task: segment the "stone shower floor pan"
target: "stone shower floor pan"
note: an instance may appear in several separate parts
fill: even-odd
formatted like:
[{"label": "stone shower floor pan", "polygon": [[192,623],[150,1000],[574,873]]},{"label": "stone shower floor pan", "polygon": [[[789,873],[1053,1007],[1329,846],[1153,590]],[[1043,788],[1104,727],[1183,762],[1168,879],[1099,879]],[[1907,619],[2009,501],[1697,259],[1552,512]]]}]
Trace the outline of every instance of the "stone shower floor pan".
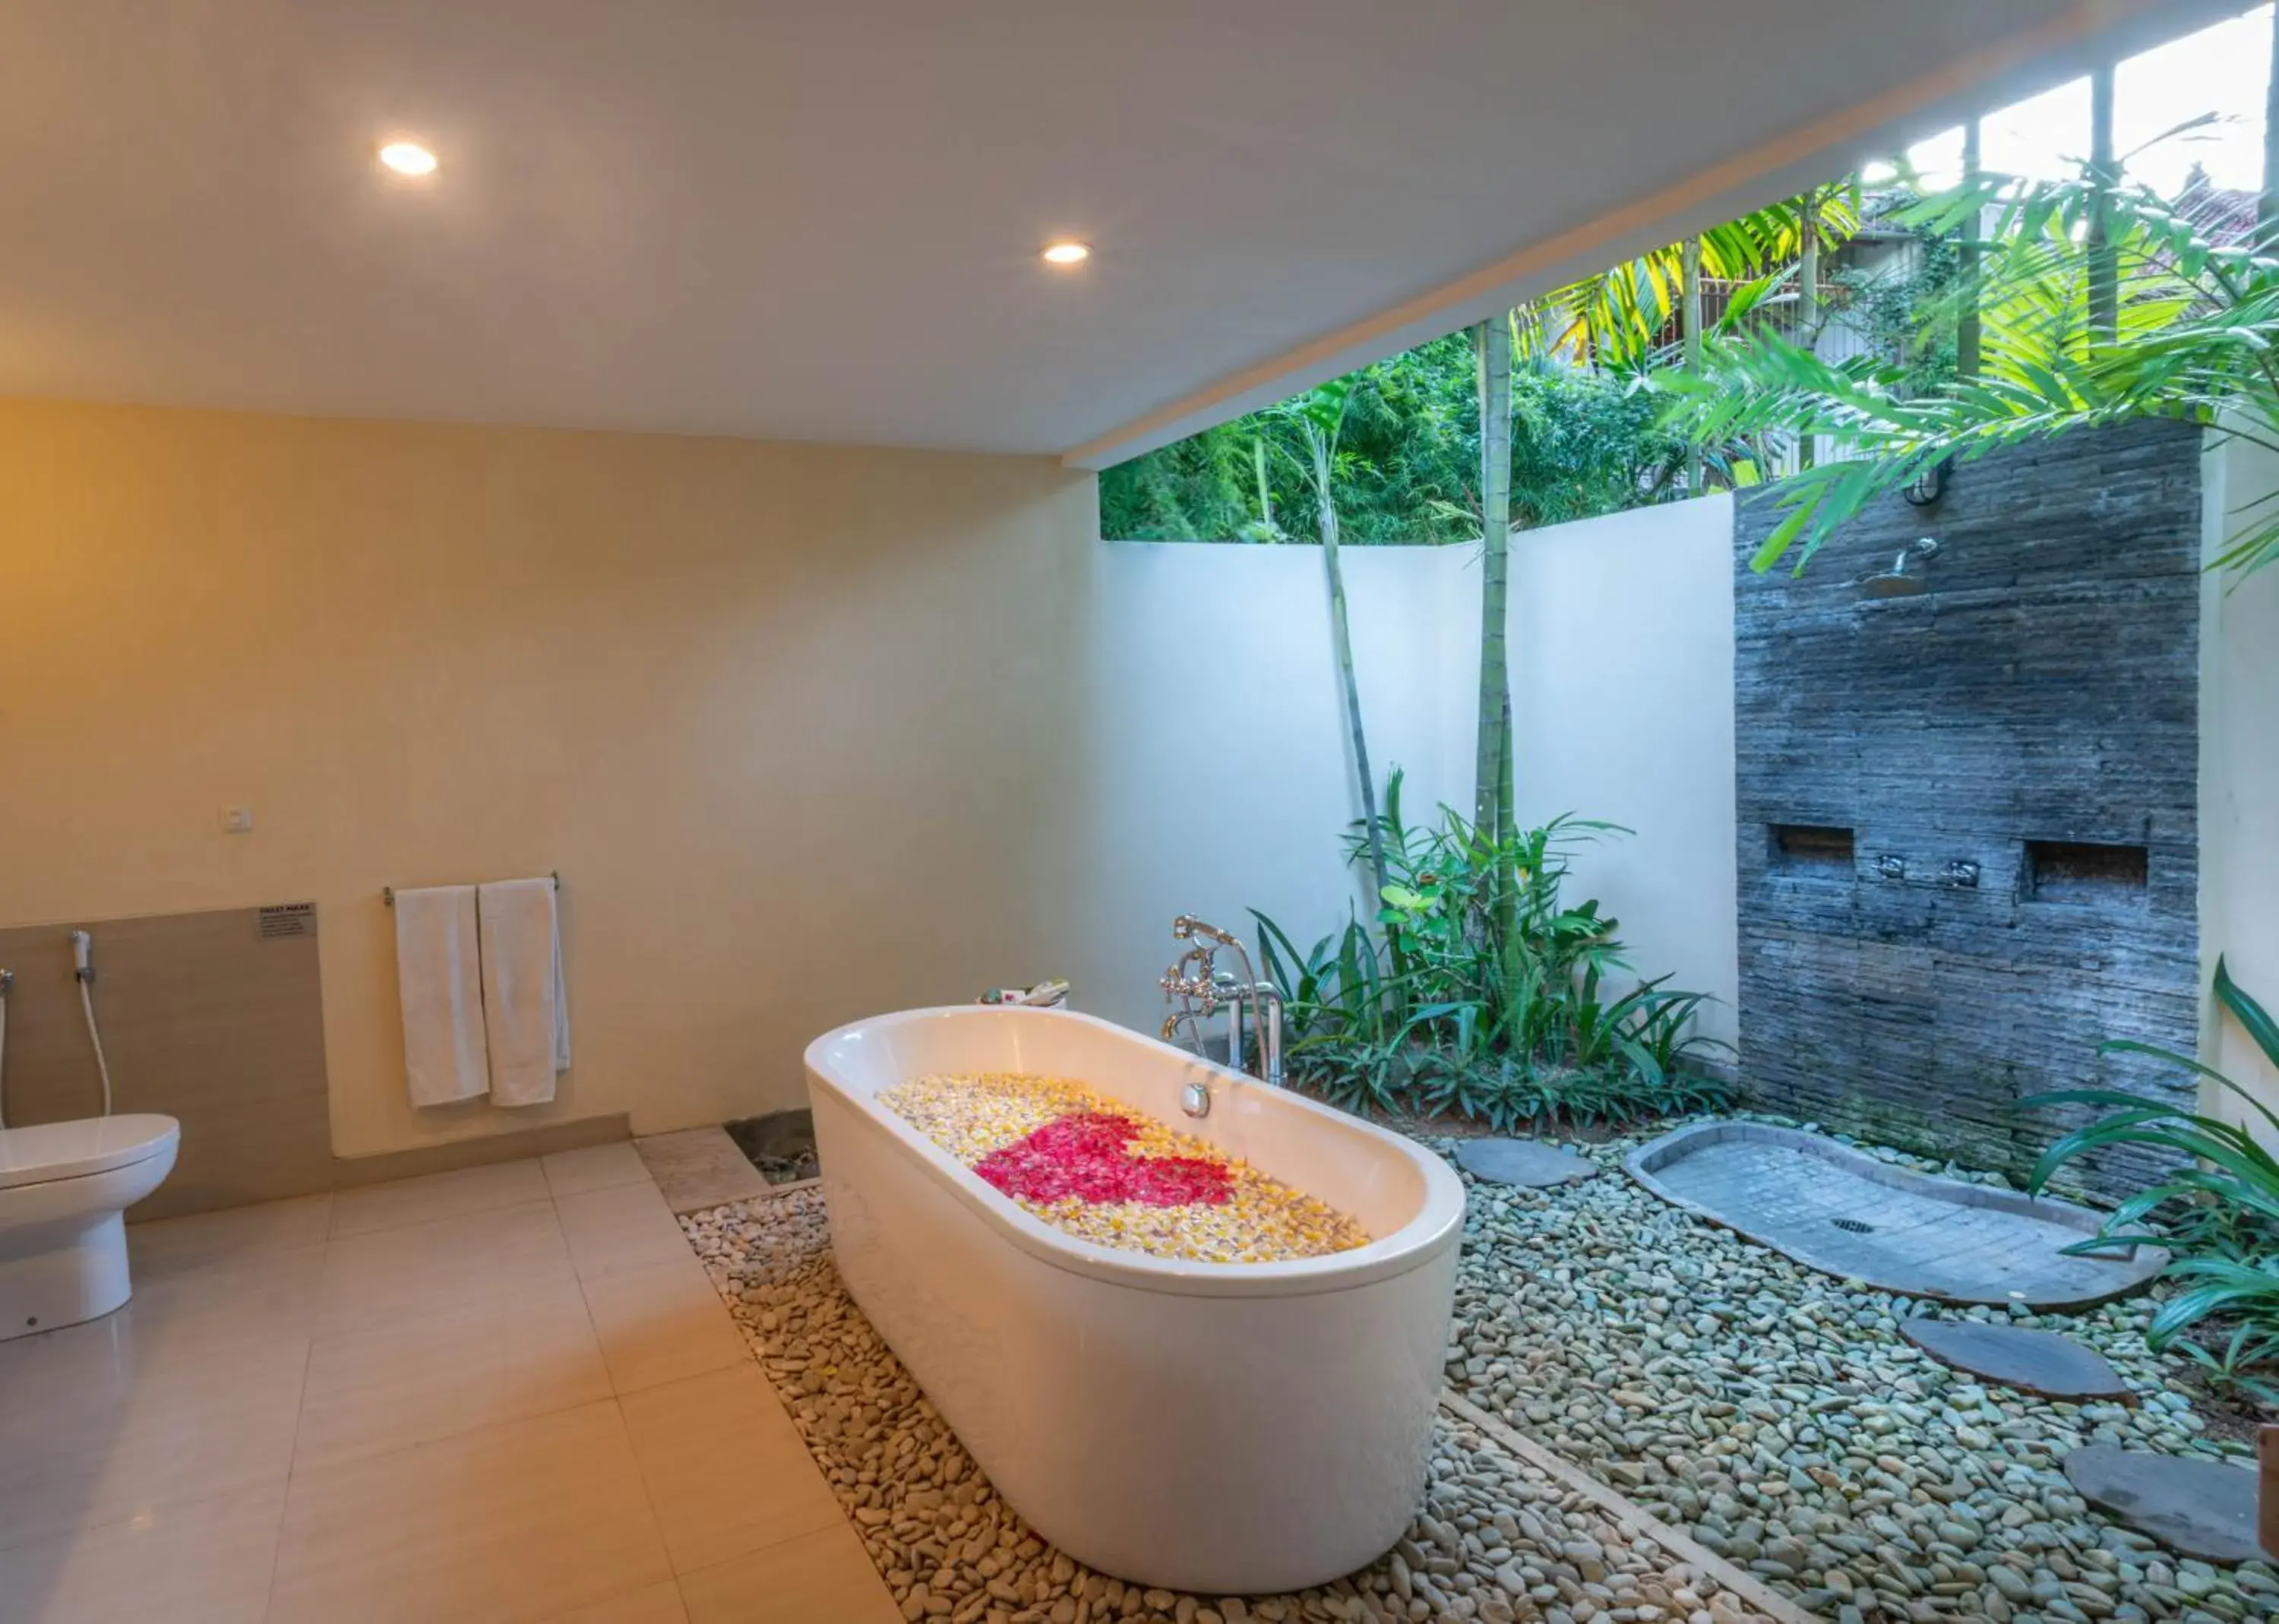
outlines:
[{"label": "stone shower floor pan", "polygon": [[2070,1203],[1919,1174],[1877,1160],[1815,1134],[1751,1122],[1709,1122],[1684,1128],[1653,1141],[1626,1157],[1625,1168],[1659,1197],[1821,1271],[1906,1295],[1964,1305],[2019,1305],[2036,1310],[2084,1308],[2138,1289],[2166,1262],[2164,1252],[2143,1246],[2126,1258],[2068,1257],[2061,1250],[2098,1231],[2101,1215]]}]

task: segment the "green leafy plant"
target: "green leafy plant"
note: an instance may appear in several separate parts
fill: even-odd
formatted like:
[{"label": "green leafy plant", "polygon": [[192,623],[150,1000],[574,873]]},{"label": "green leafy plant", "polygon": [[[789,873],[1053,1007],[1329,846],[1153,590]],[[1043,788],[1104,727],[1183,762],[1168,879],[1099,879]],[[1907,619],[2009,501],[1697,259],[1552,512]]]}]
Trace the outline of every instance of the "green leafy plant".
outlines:
[{"label": "green leafy plant", "polygon": [[[1624,373],[1677,363],[1684,340],[1675,331],[1684,314],[1685,246],[1670,244],[1545,295],[1520,311],[1523,353],[1543,352],[1599,364]],[[1768,295],[1793,282],[1809,231],[1822,248],[1834,248],[1860,228],[1859,203],[1850,181],[1818,188],[1807,195],[1772,204],[1706,231],[1696,241],[1698,275],[1733,288],[1727,319],[1736,325]]]},{"label": "green leafy plant", "polygon": [[[1479,415],[1475,360],[1469,333],[1436,340],[1348,376],[1352,394],[1331,480],[1344,542],[1354,546],[1477,544],[1481,535]],[[1515,366],[1512,382],[1511,519],[1516,530],[1558,524],[1652,503],[1677,494],[1684,444],[1657,425],[1663,402],[1631,379],[1543,356]],[[1292,421],[1271,407],[1104,471],[1101,479],[1101,534],[1116,540],[1312,541],[1304,517],[1315,503]],[[1262,486],[1257,466],[1262,448],[1267,466]]]},{"label": "green leafy plant", "polygon": [[[1704,443],[1772,435],[1826,437],[1840,454],[1782,481],[1770,499],[1784,514],[1753,562],[1761,571],[1792,555],[1799,571],[1845,521],[1934,468],[2089,426],[2148,417],[2183,419],[2269,449],[2279,442],[2279,260],[2212,237],[2187,213],[2144,186],[2118,185],[2089,166],[2067,180],[2030,183],[1994,174],[1924,199],[1898,215],[1899,224],[1970,243],[1978,264],[1917,311],[1924,342],[1934,342],[1968,311],[1980,321],[1979,374],[1927,381],[1920,367],[1904,358],[1868,354],[1834,363],[1765,327],[1745,329],[1714,341],[1700,370],[1657,372],[1654,385],[1669,401],[1664,426]],[[2220,563],[2246,571],[2279,560],[2279,514],[2267,503],[2248,512]],[[2100,318],[2096,293],[2102,278],[2117,286],[2114,310]]]},{"label": "green leafy plant", "polygon": [[2279,1366],[2279,1331],[2251,1320],[2237,1325],[2218,1350],[2187,1337],[2178,1337],[2174,1345],[2201,1367],[2211,1386],[2241,1391],[2265,1406],[2279,1409],[2279,1382],[2263,1373]]},{"label": "green leafy plant", "polygon": [[1296,1080],[1341,1107],[1455,1114],[1504,1130],[1531,1123],[1592,1124],[1724,1105],[1730,1091],[1699,1066],[1715,1046],[1693,1030],[1707,995],[1672,990],[1656,977],[1613,995],[1608,978],[1628,968],[1616,925],[1592,900],[1573,904],[1563,896],[1569,852],[1581,842],[1625,831],[1609,823],[1564,816],[1541,827],[1494,836],[1446,806],[1425,825],[1406,820],[1399,771],[1393,772],[1374,830],[1359,826],[1347,842],[1348,860],[1363,868],[1381,846],[1388,876],[1374,922],[1354,918],[1303,951],[1278,923],[1256,913],[1262,966],[1286,992],[1289,1064]]},{"label": "green leafy plant", "polygon": [[[2080,1089],[2045,1092],[2021,1101],[2022,1107],[2090,1106],[2108,1114],[2059,1139],[2037,1162],[2029,1184],[2037,1193],[2068,1161],[2116,1147],[2146,1148],[2181,1163],[2174,1173],[2124,1201],[2109,1214],[2098,1237],[2068,1250],[2085,1253],[2147,1245],[2167,1247],[2171,1256],[2161,1277],[2183,1287],[2161,1304],[2147,1326],[2147,1343],[2157,1351],[2177,1345],[2222,1383],[2252,1391],[2266,1402],[2279,1403],[2279,1386],[2251,1371],[2279,1360],[2279,1161],[2263,1147],[2252,1128],[2113,1089]],[[2101,1053],[2142,1055],[2214,1082],[2244,1103],[2249,1111],[2279,1137],[2279,1116],[2235,1080],[2189,1056],[2131,1040],[2103,1045]],[[2275,1066],[2279,1066],[2279,1023],[2232,980],[2221,959],[2214,977],[2215,997]],[[2220,1354],[2185,1337],[2212,1320],[2234,1326]]]}]

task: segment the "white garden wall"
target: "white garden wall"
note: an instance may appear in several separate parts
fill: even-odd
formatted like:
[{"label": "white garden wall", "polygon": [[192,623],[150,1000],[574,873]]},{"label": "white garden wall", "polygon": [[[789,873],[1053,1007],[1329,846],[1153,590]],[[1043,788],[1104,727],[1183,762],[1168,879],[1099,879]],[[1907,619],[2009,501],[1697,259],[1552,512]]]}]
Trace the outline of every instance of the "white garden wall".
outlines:
[{"label": "white garden wall", "polygon": [[[1152,1030],[1164,1011],[1155,981],[1177,953],[1168,928],[1178,912],[1193,912],[1252,938],[1251,907],[1263,910],[1304,943],[1342,923],[1361,897],[1341,860],[1341,841],[1361,809],[1331,651],[1321,554],[1316,548],[1101,543],[1091,628],[1093,850],[1098,854],[1085,965],[1035,967],[1071,974],[1083,1007]],[[1418,811],[1469,791],[1469,756],[1454,754],[1457,677],[1471,684],[1477,612],[1453,632],[1446,622],[1466,560],[1460,549],[1349,548],[1344,554],[1356,670],[1376,776],[1401,766]]]},{"label": "white garden wall", "polygon": [[[1339,924],[1359,896],[1339,856],[1341,838],[1359,809],[1331,663],[1319,552],[1315,548],[1109,543],[1101,548],[1091,626],[1093,817],[1100,861],[1082,965],[1032,967],[1075,975],[1085,1007],[1151,1029],[1163,1012],[1154,979],[1171,956],[1168,922],[1184,908],[1249,932],[1248,908],[1260,907],[1305,941]],[[1731,507],[1720,496],[1515,535],[1508,625],[1520,816],[1533,823],[1570,811],[1634,830],[1577,853],[1574,885],[1618,919],[1638,969],[1720,1000],[1703,1024],[1709,1036],[1734,1038],[1737,985]],[[2227,588],[2211,577],[2204,640],[2202,931],[2208,971],[2221,952],[2243,986],[2279,1008],[2279,568]],[[1358,672],[1376,769],[1406,768],[1411,815],[1470,801],[1478,606],[1477,548],[1347,549]],[[2210,542],[2279,481],[2279,457],[2237,444],[2210,454],[2206,467]],[[2205,1053],[2279,1110],[2279,1078],[2233,1024],[2210,1017]]]},{"label": "white garden wall", "polygon": [[[1184,909],[1249,933],[1248,908],[1260,908],[1308,946],[1361,900],[1339,845],[1359,808],[1330,645],[1320,553],[1315,548],[1103,543],[1092,629],[1098,874],[1086,964],[1073,969],[1086,1008],[1152,1028],[1163,1012],[1154,980],[1172,956],[1168,922]],[[1735,984],[1730,503],[1715,497],[1515,536],[1509,628],[1518,803],[1530,822],[1571,811],[1634,829],[1577,853],[1574,895],[1597,895],[1621,923],[1638,969],[1721,1000],[1704,1023],[1709,1035],[1732,1038]],[[1411,819],[1471,802],[1479,608],[1477,548],[1346,549],[1356,666],[1375,770],[1403,767]]]},{"label": "white garden wall", "polygon": [[1640,973],[1672,976],[1672,986],[1710,992],[1719,1002],[1701,1020],[1704,1036],[1734,1040],[1737,986],[1732,499],[1720,495],[1515,535],[1509,625],[1518,816],[1531,824],[1569,812],[1623,825],[1635,832],[1582,848],[1573,861],[1575,894],[1598,897],[1616,920]]},{"label": "white garden wall", "polygon": [[[2210,976],[2220,954],[2237,984],[2269,1007],[2279,1009],[2279,566],[2228,582],[2211,577],[2205,601],[2202,656],[2201,916],[2204,968]],[[2239,525],[2268,517],[2270,494],[2279,491],[2279,456],[2236,440],[2213,450],[2203,463],[2210,556]],[[2279,1076],[2237,1026],[2210,1007],[2203,1058],[2256,1092],[2265,1105],[2279,1111]],[[2203,1096],[2232,1117],[2246,1114],[2212,1084]]]}]

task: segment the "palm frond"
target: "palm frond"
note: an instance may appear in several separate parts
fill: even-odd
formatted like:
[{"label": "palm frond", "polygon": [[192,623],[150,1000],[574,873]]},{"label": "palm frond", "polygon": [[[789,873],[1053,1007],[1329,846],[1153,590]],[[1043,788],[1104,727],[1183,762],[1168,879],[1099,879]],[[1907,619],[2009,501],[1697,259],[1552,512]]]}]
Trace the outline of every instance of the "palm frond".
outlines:
[{"label": "palm frond", "polygon": [[[2212,425],[2254,443],[2279,445],[2279,262],[2212,240],[2166,200],[2141,186],[2105,190],[2087,173],[2066,180],[2028,184],[1998,175],[1924,199],[1899,217],[1902,224],[1969,237],[1980,249],[1980,269],[1920,313],[1927,328],[1951,323],[1967,303],[1982,318],[1982,374],[1913,395],[1909,374],[1896,362],[1867,356],[1832,363],[1765,328],[1746,326],[1714,338],[1700,371],[1656,373],[1654,384],[1668,396],[1663,425],[1697,443],[1761,435],[1822,436],[1839,455],[1782,482],[1769,497],[1782,517],[1752,563],[1763,571],[1786,559],[1799,571],[1841,525],[1938,463],[1964,461],[2079,428],[2153,417]],[[2090,320],[2085,227],[2100,211],[2122,272],[2118,331],[2099,336]],[[2279,559],[2279,515],[2252,514],[2227,540],[2223,563],[2246,570]]]}]

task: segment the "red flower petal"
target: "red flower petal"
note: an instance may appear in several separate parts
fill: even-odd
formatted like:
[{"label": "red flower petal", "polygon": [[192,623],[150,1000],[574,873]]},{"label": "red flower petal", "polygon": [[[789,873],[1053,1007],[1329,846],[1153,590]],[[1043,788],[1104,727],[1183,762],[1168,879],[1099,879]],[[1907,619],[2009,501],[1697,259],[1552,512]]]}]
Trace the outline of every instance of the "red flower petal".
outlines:
[{"label": "red flower petal", "polygon": [[1059,1118],[974,1163],[975,1174],[1008,1196],[1047,1202],[1073,1196],[1089,1204],[1130,1202],[1158,1207],[1226,1203],[1231,1198],[1234,1176],[1225,1165],[1197,1158],[1132,1156],[1127,1147],[1143,1131],[1140,1122],[1109,1113],[1083,1112]]}]

